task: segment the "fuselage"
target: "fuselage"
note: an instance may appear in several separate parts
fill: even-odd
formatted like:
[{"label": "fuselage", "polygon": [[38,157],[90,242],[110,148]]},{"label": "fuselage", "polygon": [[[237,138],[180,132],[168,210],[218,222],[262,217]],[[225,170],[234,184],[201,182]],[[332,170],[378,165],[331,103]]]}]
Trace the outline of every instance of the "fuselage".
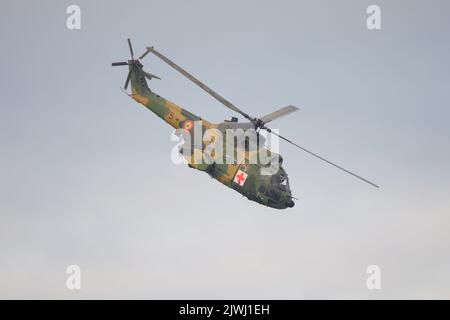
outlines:
[{"label": "fuselage", "polygon": [[[195,161],[197,155],[204,156],[204,150],[210,142],[204,140],[203,136],[206,131],[210,132],[225,133],[224,131],[233,127],[225,123],[212,123],[199,117],[151,91],[143,74],[141,65],[133,64],[129,66],[131,73],[131,97],[157,115],[175,129],[180,129],[192,135],[202,133],[201,148],[190,148],[190,153],[185,158],[190,167],[206,172],[213,178],[242,194],[249,199],[270,207],[281,209],[292,207],[294,204],[289,186],[287,174],[282,167],[282,160],[280,156],[277,165],[278,169],[274,172],[267,174],[268,163],[263,163],[259,160],[252,162],[252,153],[261,151],[261,149],[255,150],[246,150],[243,157],[232,162],[224,161],[207,162],[207,163]],[[264,148],[265,153],[272,157],[277,155]],[[194,129],[194,125],[201,125],[199,132]],[[193,136],[191,143],[195,140]]]}]

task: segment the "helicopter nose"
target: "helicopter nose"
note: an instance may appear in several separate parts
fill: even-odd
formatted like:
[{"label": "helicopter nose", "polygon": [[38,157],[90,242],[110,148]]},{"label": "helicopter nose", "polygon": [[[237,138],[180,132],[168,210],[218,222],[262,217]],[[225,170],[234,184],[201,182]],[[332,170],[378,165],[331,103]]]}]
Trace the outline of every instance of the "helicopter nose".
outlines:
[{"label": "helicopter nose", "polygon": [[295,204],[293,200],[291,198],[289,201],[288,199],[287,206],[290,208],[294,207]]}]

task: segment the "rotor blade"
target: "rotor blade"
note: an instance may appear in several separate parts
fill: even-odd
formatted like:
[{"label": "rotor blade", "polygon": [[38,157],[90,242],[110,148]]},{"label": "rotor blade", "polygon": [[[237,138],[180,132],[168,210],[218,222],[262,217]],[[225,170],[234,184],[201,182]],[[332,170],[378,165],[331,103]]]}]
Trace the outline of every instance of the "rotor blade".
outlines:
[{"label": "rotor blade", "polygon": [[273,134],[297,147],[315,157],[339,169],[363,181],[377,188],[379,188],[379,186],[372,182],[336,164],[322,157],[317,154],[310,151],[304,148],[284,137],[274,132],[269,128],[265,127],[261,128],[264,129]]},{"label": "rotor blade", "polygon": [[161,78],[157,76],[147,72],[143,71],[143,72],[146,78],[147,77],[150,81],[153,77],[154,78],[161,80]]},{"label": "rotor blade", "polygon": [[132,59],[133,61],[134,59],[134,55],[131,43],[131,41],[129,38],[127,39],[131,55]]},{"label": "rotor blade", "polygon": [[151,51],[147,49],[138,59],[140,60],[144,58],[144,57]]},{"label": "rotor blade", "polygon": [[119,66],[128,65],[128,63],[126,62],[115,62],[111,64],[113,65],[111,66]]},{"label": "rotor blade", "polygon": [[249,120],[253,122],[255,118],[253,118],[238,108],[230,102],[221,96],[203,83],[190,74],[185,70],[157,51],[152,47],[147,47],[147,49],[176,70],[193,82],[220,102],[227,107],[232,110],[240,114]]},{"label": "rotor blade", "polygon": [[288,105],[288,106],[281,108],[260,118],[261,119],[263,123],[268,123],[272,121],[288,114],[299,110],[298,108],[292,105]]},{"label": "rotor blade", "polygon": [[124,87],[124,89],[127,89],[131,76],[131,70],[130,70],[127,77]]}]

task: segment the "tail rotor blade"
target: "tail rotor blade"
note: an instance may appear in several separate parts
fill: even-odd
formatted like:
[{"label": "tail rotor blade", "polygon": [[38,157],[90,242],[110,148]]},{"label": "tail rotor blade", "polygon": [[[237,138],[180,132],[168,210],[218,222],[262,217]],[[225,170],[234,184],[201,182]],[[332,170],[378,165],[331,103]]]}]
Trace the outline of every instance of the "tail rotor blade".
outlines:
[{"label": "tail rotor blade", "polygon": [[128,65],[128,63],[126,62],[115,62],[111,64],[113,65],[111,66],[121,66]]},{"label": "tail rotor blade", "polygon": [[131,55],[132,59],[133,60],[134,60],[134,56],[133,49],[131,44],[131,40],[129,38],[127,39]]},{"label": "tail rotor blade", "polygon": [[377,188],[379,188],[379,186],[372,182],[348,170],[328,160],[317,154],[312,152],[301,146],[282,136],[274,132],[269,128],[264,126],[262,128],[284,140],[289,143],[295,146],[313,156],[337,168],[361,180]]},{"label": "tail rotor blade", "polygon": [[131,71],[129,71],[128,74],[124,87],[124,89],[127,89],[131,76]]}]

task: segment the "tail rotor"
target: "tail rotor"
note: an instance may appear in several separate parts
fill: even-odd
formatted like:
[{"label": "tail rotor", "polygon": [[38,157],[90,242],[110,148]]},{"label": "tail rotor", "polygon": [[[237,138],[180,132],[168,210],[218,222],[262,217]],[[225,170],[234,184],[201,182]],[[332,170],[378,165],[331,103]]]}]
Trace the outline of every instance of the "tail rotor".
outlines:
[{"label": "tail rotor", "polygon": [[[128,38],[127,40],[130,52],[131,58],[131,60],[119,62],[114,62],[111,64],[113,67],[118,66],[130,66],[129,71],[124,85],[124,89],[127,89],[128,86],[131,78],[132,67],[136,67],[140,69],[143,69],[143,64],[139,61],[144,58],[150,51],[147,49],[138,59],[134,59],[134,53],[133,48],[131,42],[132,41]],[[142,70],[143,73],[145,77],[149,80],[153,79],[154,78],[161,80],[161,78],[157,76]]]}]

